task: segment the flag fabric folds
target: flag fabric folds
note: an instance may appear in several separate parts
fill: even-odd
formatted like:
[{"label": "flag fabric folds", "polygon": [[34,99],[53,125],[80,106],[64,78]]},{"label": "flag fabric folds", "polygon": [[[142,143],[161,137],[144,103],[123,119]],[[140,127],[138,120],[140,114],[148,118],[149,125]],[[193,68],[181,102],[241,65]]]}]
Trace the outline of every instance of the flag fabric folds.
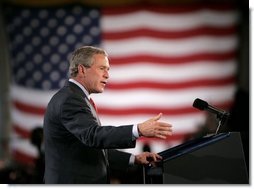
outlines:
[{"label": "flag fabric folds", "polygon": [[92,45],[102,47],[108,52],[110,61],[110,78],[104,94],[94,94],[93,98],[97,106],[102,125],[116,125],[138,123],[155,116],[159,113],[163,113],[162,120],[171,123],[173,127],[173,136],[165,140],[146,139],[140,138],[135,149],[125,149],[129,152],[136,153],[141,152],[143,143],[150,143],[152,151],[158,152],[167,148],[183,142],[187,136],[196,132],[199,126],[204,125],[206,120],[206,115],[191,106],[196,97],[203,99],[218,107],[229,109],[234,100],[236,85],[237,63],[236,56],[238,45],[237,33],[238,13],[235,8],[227,5],[218,5],[172,6],[132,7],[96,8],[72,4],[74,5],[34,8],[10,5],[5,6],[4,14],[9,43],[11,74],[12,78],[11,89],[12,108],[11,112],[13,129],[11,147],[14,157],[21,162],[31,162],[38,154],[37,149],[29,142],[31,131],[37,127],[42,127],[44,113],[48,102],[52,96],[64,83],[68,76],[68,59],[73,50],[83,45]]}]

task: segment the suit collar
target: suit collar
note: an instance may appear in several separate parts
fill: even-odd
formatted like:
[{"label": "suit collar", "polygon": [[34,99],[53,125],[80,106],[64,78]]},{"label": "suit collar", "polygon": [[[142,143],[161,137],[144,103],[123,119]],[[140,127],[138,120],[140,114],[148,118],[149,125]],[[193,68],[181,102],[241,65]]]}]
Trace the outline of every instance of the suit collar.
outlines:
[{"label": "suit collar", "polygon": [[75,84],[84,92],[87,97],[89,97],[89,93],[84,86],[83,86],[77,81],[71,78],[70,77],[69,82],[71,82]]},{"label": "suit collar", "polygon": [[90,99],[89,98],[88,94],[87,96],[88,92],[87,94],[76,84],[75,83],[68,80],[66,81],[64,86],[69,87],[73,90],[74,90],[74,92],[81,95],[82,97]]}]

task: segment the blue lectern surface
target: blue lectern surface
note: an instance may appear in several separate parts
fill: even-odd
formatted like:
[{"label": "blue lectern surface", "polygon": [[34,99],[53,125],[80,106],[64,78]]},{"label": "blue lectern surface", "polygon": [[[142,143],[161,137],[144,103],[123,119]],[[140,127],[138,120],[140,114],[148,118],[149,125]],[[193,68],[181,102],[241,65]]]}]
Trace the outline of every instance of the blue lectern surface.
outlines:
[{"label": "blue lectern surface", "polygon": [[230,135],[229,131],[228,133],[222,133],[204,136],[204,137],[191,140],[182,144],[169,149],[162,152],[158,153],[163,159],[163,161],[167,161],[175,158],[190,152],[194,151],[203,147],[209,145],[225,138],[229,136]]}]

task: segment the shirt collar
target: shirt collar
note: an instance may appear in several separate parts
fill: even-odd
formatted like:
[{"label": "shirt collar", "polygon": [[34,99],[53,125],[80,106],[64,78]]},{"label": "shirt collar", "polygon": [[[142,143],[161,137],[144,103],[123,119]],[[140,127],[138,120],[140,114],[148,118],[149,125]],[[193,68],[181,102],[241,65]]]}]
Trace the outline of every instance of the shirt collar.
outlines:
[{"label": "shirt collar", "polygon": [[89,99],[89,94],[87,90],[78,82],[75,80],[71,78],[70,77],[69,82],[71,82],[75,84],[79,87],[81,88],[81,89]]}]

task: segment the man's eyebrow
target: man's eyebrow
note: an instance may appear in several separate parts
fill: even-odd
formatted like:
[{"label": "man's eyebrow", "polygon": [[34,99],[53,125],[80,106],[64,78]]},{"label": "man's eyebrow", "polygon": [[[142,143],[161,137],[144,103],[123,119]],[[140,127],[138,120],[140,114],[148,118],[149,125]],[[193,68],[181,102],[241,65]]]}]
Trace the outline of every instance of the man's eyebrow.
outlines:
[{"label": "man's eyebrow", "polygon": [[110,68],[110,66],[101,65],[98,67],[103,68],[105,68],[109,70]]}]

